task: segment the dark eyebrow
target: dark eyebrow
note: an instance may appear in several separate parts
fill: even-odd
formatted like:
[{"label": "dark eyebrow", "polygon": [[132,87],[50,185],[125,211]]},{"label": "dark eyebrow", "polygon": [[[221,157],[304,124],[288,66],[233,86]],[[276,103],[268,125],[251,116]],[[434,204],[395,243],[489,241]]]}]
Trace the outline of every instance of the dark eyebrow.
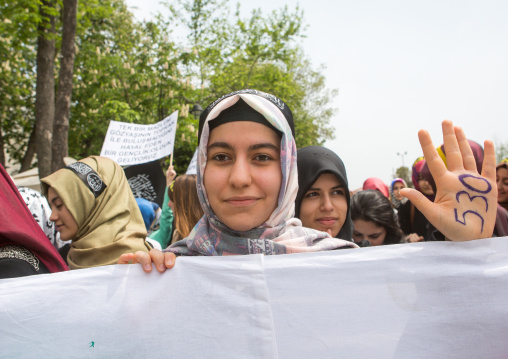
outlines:
[{"label": "dark eyebrow", "polygon": [[272,149],[276,151],[280,151],[280,148],[277,146],[270,143],[258,143],[260,144],[256,144],[249,147],[249,150],[256,150],[264,148],[268,148]]},{"label": "dark eyebrow", "polygon": [[[248,150],[250,151],[252,150],[256,150],[264,148],[270,148],[276,151],[280,151],[279,147],[270,143],[261,143],[250,146],[249,146]],[[209,150],[214,148],[218,148],[230,150],[234,150],[232,146],[226,142],[215,142],[207,146],[208,151]]]},{"label": "dark eyebrow", "polygon": [[[336,186],[331,188],[331,190],[340,189],[344,189],[345,191],[345,186],[341,184],[341,185]],[[315,191],[321,190],[321,188],[312,187],[307,190],[310,191],[312,190]]]},{"label": "dark eyebrow", "polygon": [[225,142],[215,142],[213,143],[208,145],[207,149],[209,150],[215,148],[220,148],[224,149],[233,150],[232,146]]}]

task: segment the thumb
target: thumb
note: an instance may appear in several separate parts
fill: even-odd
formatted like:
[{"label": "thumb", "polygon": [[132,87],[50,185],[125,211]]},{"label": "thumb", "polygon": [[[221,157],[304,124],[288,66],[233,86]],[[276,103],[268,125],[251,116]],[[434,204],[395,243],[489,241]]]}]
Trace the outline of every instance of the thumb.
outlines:
[{"label": "thumb", "polygon": [[420,192],[414,189],[404,188],[400,192],[404,197],[408,198],[411,202],[427,219],[430,222],[435,226],[435,222],[438,216],[437,211],[433,210],[434,203],[432,202]]},{"label": "thumb", "polygon": [[332,237],[333,237],[331,229],[327,229],[326,232]]}]

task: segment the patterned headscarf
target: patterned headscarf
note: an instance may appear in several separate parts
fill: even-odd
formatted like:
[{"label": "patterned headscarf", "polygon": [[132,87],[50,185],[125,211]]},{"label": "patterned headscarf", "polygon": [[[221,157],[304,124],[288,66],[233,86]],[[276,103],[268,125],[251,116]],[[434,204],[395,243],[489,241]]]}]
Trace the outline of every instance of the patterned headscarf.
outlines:
[{"label": "patterned headscarf", "polygon": [[145,239],[147,234],[141,213],[133,195],[122,167],[110,159],[105,157],[91,156],[57,171],[41,180],[46,196],[50,186],[54,189],[73,217],[79,228],[70,246],[67,261],[71,269],[76,269],[115,264],[120,256],[125,253],[140,251],[148,252],[150,248]]},{"label": "patterned headscarf", "polygon": [[396,209],[407,202],[407,198],[403,197],[403,199],[399,200],[395,197],[394,190],[394,185],[398,182],[402,183],[404,187],[402,188],[407,188],[407,184],[405,180],[401,178],[396,178],[391,182],[390,189],[390,197],[392,204]]},{"label": "patterned headscarf", "polygon": [[[302,252],[311,252],[336,249],[346,247],[357,247],[354,243],[331,237],[326,233],[302,227],[300,220],[293,217],[298,186],[298,177],[296,161],[296,146],[292,131],[292,115],[287,105],[275,96],[254,90],[242,90],[225,95],[211,104],[203,113],[200,118],[200,136],[198,150],[197,187],[199,199],[205,215],[196,225],[188,237],[173,244],[165,250],[181,255],[229,255],[262,253],[269,255]],[[267,221],[258,227],[242,232],[235,231],[220,221],[210,206],[205,188],[203,184],[204,174],[207,161],[207,148],[209,136],[209,122],[215,119],[223,111],[237,103],[241,99],[251,107],[264,116],[270,126],[281,134],[280,158],[282,174],[282,179],[277,206]]]}]

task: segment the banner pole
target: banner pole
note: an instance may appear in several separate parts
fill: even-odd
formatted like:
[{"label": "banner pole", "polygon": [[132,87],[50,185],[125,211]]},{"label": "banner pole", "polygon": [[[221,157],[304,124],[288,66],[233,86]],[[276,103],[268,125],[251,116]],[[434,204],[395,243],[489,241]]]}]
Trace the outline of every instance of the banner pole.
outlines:
[{"label": "banner pole", "polygon": [[173,153],[171,153],[170,158],[170,166],[173,166]]}]

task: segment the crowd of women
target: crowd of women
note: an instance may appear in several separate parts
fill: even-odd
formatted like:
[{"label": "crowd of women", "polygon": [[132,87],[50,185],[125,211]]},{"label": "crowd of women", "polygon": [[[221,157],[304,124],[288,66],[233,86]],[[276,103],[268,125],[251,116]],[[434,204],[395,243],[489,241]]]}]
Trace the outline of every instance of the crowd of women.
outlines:
[{"label": "crowd of women", "polygon": [[[222,96],[207,107],[199,120],[197,175],[178,175],[171,166],[167,172],[167,190],[160,215],[141,210],[133,195],[121,166],[107,158],[93,156],[74,163],[41,180],[44,197],[26,193],[25,189],[17,189],[2,166],[0,202],[2,217],[0,244],[0,278],[5,278],[106,265],[140,263],[146,272],[151,272],[153,263],[160,273],[175,265],[175,256],[263,254],[270,255],[345,249],[356,250],[360,247],[443,240],[460,241],[508,235],[508,159],[496,165],[494,146],[491,141],[485,141],[484,147],[466,139],[464,132],[449,121],[443,121],[443,145],[435,148],[426,130],[418,132],[424,157],[418,158],[412,166],[412,188],[401,178],[394,179],[389,188],[380,179],[370,178],[365,181],[363,189],[354,193],[349,189],[346,169],[339,156],[329,149],[317,145],[296,150],[292,112],[283,101],[272,95],[254,90],[241,90]],[[52,212],[48,218],[48,202]]]}]

